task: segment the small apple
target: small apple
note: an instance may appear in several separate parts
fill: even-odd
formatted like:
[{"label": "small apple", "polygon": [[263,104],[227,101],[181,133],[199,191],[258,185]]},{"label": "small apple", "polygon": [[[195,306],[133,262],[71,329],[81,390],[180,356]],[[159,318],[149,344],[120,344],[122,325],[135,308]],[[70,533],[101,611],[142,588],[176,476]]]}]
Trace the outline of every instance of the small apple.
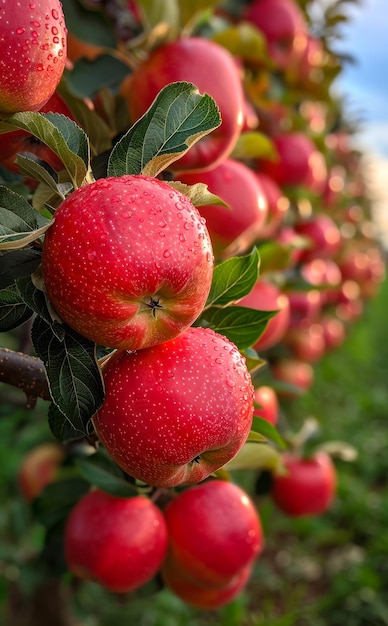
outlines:
[{"label": "small apple", "polygon": [[54,93],[65,69],[67,32],[61,3],[57,0],[34,0],[34,2],[2,2],[0,12],[0,117],[24,111],[38,111]]},{"label": "small apple", "polygon": [[255,407],[253,415],[264,419],[273,425],[277,424],[279,413],[279,404],[277,395],[275,391],[272,387],[265,385],[261,385],[255,389],[254,396],[254,401],[260,407]]},{"label": "small apple", "polygon": [[228,604],[242,592],[249,581],[252,570],[252,565],[249,565],[243,569],[223,587],[217,588],[211,587],[207,587],[197,583],[178,568],[172,559],[167,558],[162,567],[162,577],[165,584],[173,593],[186,603],[198,609],[207,610],[216,610]]},{"label": "small apple", "polygon": [[289,301],[290,311],[290,322],[289,327],[292,328],[298,327],[303,323],[309,323],[317,320],[321,313],[323,301],[322,298],[322,293],[316,288],[309,288],[304,290],[287,288],[285,292],[287,295]]},{"label": "small apple", "polygon": [[193,185],[200,182],[206,184],[210,192],[222,198],[230,208],[215,205],[201,206],[197,209],[206,220],[206,225],[210,235],[215,256],[221,257],[226,248],[235,240],[246,235],[245,250],[249,247],[259,234],[267,215],[267,201],[260,183],[252,170],[243,163],[229,158],[217,167],[205,172],[191,173],[180,173],[177,177],[180,181],[188,185]]},{"label": "small apple", "polygon": [[40,495],[44,488],[55,480],[60,465],[64,459],[64,451],[62,446],[53,442],[46,442],[35,447],[26,454],[18,470],[17,479],[20,491],[25,499],[30,502]]},{"label": "small apple", "polygon": [[295,357],[284,357],[271,365],[271,372],[275,381],[284,385],[277,389],[277,394],[283,398],[292,399],[300,396],[307,392],[312,387],[314,380],[314,370],[311,364]]},{"label": "small apple", "polygon": [[319,322],[322,328],[325,345],[325,351],[329,351],[337,349],[346,339],[346,329],[344,321],[339,318],[334,313],[324,313]]},{"label": "small apple", "polygon": [[288,297],[274,284],[266,279],[260,278],[254,286],[250,293],[241,299],[238,303],[238,305],[265,311],[278,311],[275,316],[270,319],[262,335],[253,347],[260,352],[271,348],[279,343],[284,336],[288,328],[290,319],[290,310]]},{"label": "small apple", "polygon": [[98,489],[94,489],[82,497],[71,511],[66,523],[64,539],[65,558],[69,569],[76,577],[95,581],[108,590],[117,593],[127,593],[145,584],[157,573],[161,566],[166,553],[168,539],[166,526],[162,512],[149,498],[141,495],[128,498],[116,497]]},{"label": "small apple", "polygon": [[278,153],[278,159],[274,161],[267,159],[260,159],[257,164],[257,169],[262,171],[273,178],[280,186],[295,185],[301,185],[317,193],[322,193],[327,176],[327,170],[325,161],[323,155],[316,147],[314,143],[307,134],[300,131],[290,131],[277,134],[271,138]]},{"label": "small apple", "polygon": [[201,484],[184,490],[168,504],[164,511],[169,538],[168,554],[173,563],[191,580],[201,586],[215,589],[225,587],[244,569],[255,561],[263,547],[263,537],[260,519],[255,506],[244,490],[237,485],[227,481],[211,479]]},{"label": "small apple", "polygon": [[112,458],[125,472],[141,481],[157,487],[166,487],[199,482],[227,463],[243,446],[251,428],[253,408],[253,387],[244,358],[233,343],[208,328],[192,327],[170,341],[134,352],[117,351],[102,369],[106,394],[104,403],[92,419],[98,436]]},{"label": "small apple", "polygon": [[336,489],[336,472],[335,467],[330,457],[326,452],[321,451],[308,458],[302,458],[289,452],[283,455],[284,466],[287,472],[285,475],[274,475],[271,495],[277,506],[288,515],[295,517],[311,515],[319,515],[327,511],[333,500]]},{"label": "small apple", "polygon": [[323,356],[325,352],[325,342],[323,329],[320,323],[314,323],[303,324],[296,328],[291,328],[285,335],[284,342],[293,356],[303,361],[310,363],[314,363],[320,360]]},{"label": "small apple", "polygon": [[301,261],[306,262],[318,258],[328,258],[332,257],[340,250],[341,244],[341,236],[339,228],[332,218],[324,214],[316,214],[309,219],[297,222],[294,226],[295,231],[300,235],[306,238],[309,242],[310,246],[304,250],[301,255]]},{"label": "small apple", "polygon": [[131,118],[133,122],[140,118],[150,106],[161,89],[168,84],[177,81],[187,81],[196,85],[200,93],[208,93],[215,101],[219,108],[222,120],[220,127],[199,141],[182,157],[170,167],[175,170],[204,170],[215,167],[228,157],[234,147],[241,132],[244,120],[244,96],[240,72],[232,55],[220,45],[205,38],[195,37],[181,37],[175,41],[156,47],[131,75],[128,104]]},{"label": "small apple", "polygon": [[306,44],[307,32],[307,26],[302,12],[297,2],[293,0],[253,0],[253,2],[249,3],[246,10],[243,14],[244,19],[250,22],[262,31],[266,39],[268,50],[272,58],[281,68],[285,68],[299,60]]},{"label": "small apple", "polygon": [[42,268],[48,297],[59,315],[72,328],[94,342],[114,348],[134,350],[172,339],[193,323],[202,310],[210,290],[213,268],[213,256],[210,238],[202,217],[187,196],[176,191],[165,182],[150,177],[125,175],[97,180],[71,193],[56,210],[54,222],[46,234],[43,246]]}]

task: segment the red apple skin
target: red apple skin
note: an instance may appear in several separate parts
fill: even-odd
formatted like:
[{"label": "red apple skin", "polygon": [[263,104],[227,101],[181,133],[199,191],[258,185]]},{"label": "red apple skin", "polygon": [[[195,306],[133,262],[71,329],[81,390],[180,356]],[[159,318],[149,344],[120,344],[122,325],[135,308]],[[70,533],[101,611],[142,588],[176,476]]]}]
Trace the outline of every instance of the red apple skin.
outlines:
[{"label": "red apple skin", "polygon": [[304,394],[312,387],[314,380],[314,370],[312,364],[294,357],[285,357],[271,365],[271,372],[275,381],[289,385],[290,388],[277,389],[278,396],[287,399],[292,399]]},{"label": "red apple skin", "polygon": [[40,495],[44,488],[55,480],[60,465],[64,458],[64,451],[61,445],[52,442],[48,442],[39,445],[28,452],[24,458],[18,470],[17,479],[20,491],[24,498],[29,502],[33,501],[36,497]]},{"label": "red apple skin", "polygon": [[210,237],[199,213],[187,197],[171,188],[167,183],[151,177],[125,175],[120,177],[100,179],[73,192],[56,210],[54,223],[47,232],[44,240],[42,266],[48,297],[61,318],[76,331],[97,343],[115,348],[135,350],[169,340],[190,326],[201,312],[210,289],[213,269],[213,257]]},{"label": "red apple skin", "polygon": [[302,324],[310,323],[319,319],[322,309],[322,294],[317,288],[310,288],[312,289],[301,290],[293,289],[295,290],[288,289],[286,291],[290,306],[290,319],[289,328],[294,328],[298,327]]},{"label": "red apple skin", "polygon": [[57,0],[34,0],[34,2],[2,2],[0,13],[0,29],[2,36],[0,40],[0,117],[24,111],[38,111],[54,93],[64,71],[66,59],[66,42],[67,32],[61,3]]},{"label": "red apple skin", "polygon": [[[18,153],[24,152],[28,152],[33,154],[50,165],[54,170],[59,171],[64,167],[62,162],[58,156],[48,148],[45,144],[29,133],[21,130],[0,134],[0,165],[5,168],[15,173],[19,174],[19,169],[16,163],[16,157]],[[75,121],[72,112],[56,91],[39,111],[41,113],[59,113]]]},{"label": "red apple skin", "polygon": [[320,323],[311,323],[302,325],[297,328],[290,329],[285,335],[284,342],[294,357],[309,363],[316,363],[322,358],[325,352],[325,341],[322,327]]},{"label": "red apple skin", "polygon": [[271,424],[276,425],[278,421],[279,411],[279,404],[277,395],[275,391],[271,386],[263,385],[256,388],[254,394],[254,400],[261,408],[254,408],[254,416],[263,418]]},{"label": "red apple skin", "polygon": [[317,193],[322,193],[327,176],[327,168],[322,153],[319,152],[311,139],[305,133],[298,131],[294,131],[275,135],[272,139],[279,158],[275,161],[263,159],[258,162],[258,169],[270,176],[281,186],[288,186],[301,185],[306,187]]},{"label": "red apple skin", "polygon": [[211,192],[220,197],[229,205],[230,209],[217,205],[198,206],[199,211],[206,220],[206,225],[210,235],[215,256],[221,256],[226,247],[232,243],[235,239],[247,231],[254,232],[257,238],[266,218],[268,209],[265,195],[261,186],[252,170],[238,160],[228,159],[220,165],[206,172],[194,173],[181,173],[178,177],[180,181],[188,185],[199,183],[205,183]]},{"label": "red apple skin", "polygon": [[274,317],[270,319],[262,335],[253,347],[258,351],[262,351],[267,350],[278,344],[284,336],[288,328],[290,319],[290,310],[288,297],[274,284],[261,278],[255,285],[249,294],[243,298],[238,303],[239,305],[264,311],[278,311]]},{"label": "red apple skin", "polygon": [[271,494],[274,501],[281,510],[288,515],[294,517],[319,515],[327,511],[331,504],[335,495],[337,478],[335,467],[329,455],[322,451],[309,458],[304,459],[290,453],[284,454],[283,459],[287,474],[274,476]]},{"label": "red apple skin", "polygon": [[108,590],[117,593],[126,593],[141,586],[153,578],[161,566],[166,553],[168,540],[166,527],[163,514],[151,500],[141,495],[128,498],[118,498],[96,488],[81,498],[72,510],[66,522],[64,541],[65,558],[70,571],[76,576],[82,579],[94,580]]},{"label": "red apple skin", "polygon": [[253,563],[261,552],[263,547],[263,536],[260,519],[254,504],[245,492],[236,484],[224,480],[210,480],[185,490],[169,503],[164,511],[169,537],[169,557],[186,576],[201,587],[216,588],[225,587],[245,568]]},{"label": "red apple skin", "polygon": [[262,31],[266,39],[269,53],[275,61],[281,68],[285,68],[294,63],[300,58],[305,44],[307,28],[303,14],[298,4],[292,0],[255,0],[248,5],[247,9],[244,13],[244,19],[251,22]]},{"label": "red apple skin", "polygon": [[332,257],[340,250],[341,244],[341,237],[339,229],[334,220],[327,215],[323,214],[315,215],[311,219],[299,222],[294,225],[295,231],[300,235],[306,238],[310,242],[310,247],[303,250],[301,257],[301,262],[307,262],[317,258],[328,258]]},{"label": "red apple skin", "polygon": [[140,118],[150,106],[161,89],[169,83],[177,81],[187,81],[196,85],[201,94],[208,93],[215,101],[219,108],[222,120],[220,127],[193,145],[188,152],[170,167],[175,170],[203,170],[216,167],[228,157],[234,147],[241,132],[244,120],[244,95],[239,70],[232,55],[225,49],[219,45],[206,39],[197,37],[183,37],[171,43],[163,45],[152,51],[150,55],[132,75],[128,104],[131,118],[133,122]]},{"label": "red apple skin", "polygon": [[201,586],[190,578],[185,575],[176,565],[172,559],[167,558],[161,570],[162,578],[166,586],[177,596],[186,603],[198,609],[207,610],[216,610],[221,608],[229,603],[243,591],[249,581],[252,570],[251,564],[242,570],[228,583],[224,587],[218,588]]},{"label": "red apple skin", "polygon": [[262,172],[257,172],[256,176],[263,190],[268,207],[267,217],[264,225],[260,230],[258,235],[260,239],[269,239],[274,238],[284,220],[288,211],[290,205],[289,201],[284,195],[281,189],[274,179]]},{"label": "red apple skin", "polygon": [[171,341],[132,353],[118,352],[109,360],[103,370],[106,393],[105,402],[93,418],[95,429],[102,443],[116,463],[128,474],[150,485],[169,488],[179,484],[199,483],[234,457],[244,444],[251,428],[253,408],[253,387],[244,358],[233,343],[210,329],[191,327]]}]

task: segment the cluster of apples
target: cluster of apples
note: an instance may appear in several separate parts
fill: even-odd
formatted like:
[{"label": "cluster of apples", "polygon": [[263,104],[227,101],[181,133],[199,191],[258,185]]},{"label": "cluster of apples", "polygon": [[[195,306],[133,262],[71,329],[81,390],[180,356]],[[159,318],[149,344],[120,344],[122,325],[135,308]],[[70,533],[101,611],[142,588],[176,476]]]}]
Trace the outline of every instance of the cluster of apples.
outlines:
[{"label": "cluster of apples", "polygon": [[140,495],[128,498],[119,498],[97,489],[91,491],[80,500],[70,513],[65,530],[65,555],[69,568],[78,578],[95,580],[110,592],[127,593],[149,582],[154,576],[159,575],[166,586],[187,603],[202,609],[217,609],[229,602],[246,586],[255,561],[261,552],[263,545],[261,522],[254,503],[238,485],[222,480],[210,479],[174,495],[162,511],[150,498]]},{"label": "cluster of apples", "polygon": [[[72,192],[58,207],[43,242],[42,269],[47,296],[62,321],[89,340],[114,350],[102,367],[106,399],[92,419],[96,435],[117,465],[139,483],[179,491],[163,511],[149,497],[117,498],[94,488],[78,503],[70,515],[66,529],[65,548],[68,566],[77,576],[95,579],[111,591],[130,592],[159,573],[175,594],[201,608],[219,608],[246,586],[255,559],[262,549],[262,537],[258,513],[246,494],[233,483],[208,478],[239,454],[248,438],[253,414],[277,425],[280,395],[283,402],[312,388],[315,364],[328,350],[338,347],[346,338],[349,325],[362,313],[365,300],[375,295],[384,274],[384,262],[365,208],[361,156],[346,143],[316,91],[323,79],[331,57],[321,41],[310,34],[306,17],[296,0],[256,0],[236,4],[234,13],[221,5],[214,10],[215,25],[210,36],[154,32],[153,45],[130,57],[138,63],[119,88],[132,124],[141,118],[164,86],[177,81],[189,81],[216,100],[223,123],[170,166],[164,180],[140,175],[100,178]],[[13,29],[0,43],[0,67],[13,69],[0,75],[0,116],[30,110],[61,112],[76,118],[55,90],[64,71],[66,30],[60,4],[51,0],[33,0],[27,18],[18,11],[12,16]],[[256,244],[262,256],[261,274],[252,291],[237,304],[260,310],[278,311],[253,347],[267,362],[267,381],[252,379],[243,356],[235,345],[214,330],[194,326],[208,299],[215,263],[249,251]],[[288,515],[317,514],[327,510],[335,493],[335,469],[329,457],[323,453],[310,460],[284,455],[285,475],[274,475],[272,497]],[[16,173],[15,153],[27,150],[60,171],[58,157],[22,130],[0,135],[0,164]],[[229,206],[194,206],[189,198],[168,184],[171,179],[190,185],[203,183]],[[241,47],[232,52],[234,37],[222,39],[223,30],[237,35],[246,24],[265,44],[267,57]],[[290,106],[273,98],[270,77],[273,66],[286,86],[312,95]],[[9,55],[11,36],[26,50],[26,75],[16,101],[7,95],[15,91],[15,61]],[[98,57],[106,50],[83,48],[80,40],[71,62],[79,55]],[[141,25],[142,10],[131,1],[127,9]],[[50,33],[50,41],[39,40],[41,31]],[[256,148],[248,150],[249,137]]]}]

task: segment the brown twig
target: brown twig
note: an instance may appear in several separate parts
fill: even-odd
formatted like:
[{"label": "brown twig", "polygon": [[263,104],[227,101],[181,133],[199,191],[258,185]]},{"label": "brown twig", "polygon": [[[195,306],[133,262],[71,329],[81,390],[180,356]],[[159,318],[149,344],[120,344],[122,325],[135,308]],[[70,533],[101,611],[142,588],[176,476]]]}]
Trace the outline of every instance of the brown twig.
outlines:
[{"label": "brown twig", "polygon": [[36,398],[41,398],[45,400],[51,400],[44,364],[41,360],[35,357],[11,350],[7,348],[0,348],[0,382],[9,384],[20,389],[26,394],[29,404],[33,405]]}]

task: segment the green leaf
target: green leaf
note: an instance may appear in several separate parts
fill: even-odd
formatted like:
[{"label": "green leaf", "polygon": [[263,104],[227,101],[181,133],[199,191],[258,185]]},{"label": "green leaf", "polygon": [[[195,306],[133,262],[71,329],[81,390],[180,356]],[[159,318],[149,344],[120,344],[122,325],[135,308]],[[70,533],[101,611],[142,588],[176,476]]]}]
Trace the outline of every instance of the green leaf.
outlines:
[{"label": "green leaf", "polygon": [[224,335],[240,349],[244,349],[250,347],[255,344],[264,331],[269,320],[275,315],[276,311],[260,311],[242,306],[236,306],[232,305],[224,309],[213,307],[206,310],[201,317],[199,322],[203,326],[208,326],[220,334]]},{"label": "green leaf", "polygon": [[53,311],[49,301],[43,291],[35,286],[31,276],[27,276],[17,280],[17,284],[21,297],[26,305],[31,309],[50,326],[51,330],[58,340],[62,341],[65,333],[65,327],[55,312]]},{"label": "green leaf", "polygon": [[32,231],[38,228],[38,214],[31,206],[28,201],[17,193],[4,186],[0,186],[0,235],[3,241],[7,240],[7,235],[13,236],[16,233],[24,233],[28,231]]},{"label": "green leaf", "polygon": [[64,519],[75,505],[79,499],[89,491],[90,487],[89,483],[82,478],[67,478],[69,479],[58,480],[50,484],[46,487],[38,498],[34,500],[33,509],[35,515],[40,523],[47,527],[51,527],[60,522]]},{"label": "green leaf", "polygon": [[40,264],[41,260],[41,252],[32,248],[28,248],[20,250],[14,250],[0,253],[0,289],[12,285],[16,279],[31,275],[37,268]]},{"label": "green leaf", "polygon": [[219,0],[192,0],[188,3],[187,0],[179,0],[179,4],[182,24],[185,25],[195,17],[208,12],[219,4]]},{"label": "green leaf", "polygon": [[74,441],[85,437],[85,433],[76,429],[58,407],[52,402],[50,405],[48,413],[48,424],[53,435],[61,442],[65,442]]},{"label": "green leaf", "polygon": [[16,161],[20,172],[24,175],[48,186],[53,191],[63,199],[64,199],[63,195],[59,191],[57,178],[54,171],[50,169],[52,173],[41,163],[45,163],[28,156],[28,153],[24,154],[21,153],[17,155]]},{"label": "green leaf", "polygon": [[93,9],[89,10],[78,0],[62,0],[62,4],[66,23],[68,30],[75,36],[83,41],[99,46],[116,49],[116,40],[111,22],[107,19],[105,14],[101,11]]},{"label": "green leaf", "polygon": [[79,59],[75,64],[71,72],[67,77],[68,86],[72,93],[79,98],[94,98],[102,87],[109,88],[116,92],[123,80],[130,72],[127,64],[109,54],[103,54],[92,60],[85,58]]},{"label": "green leaf", "polygon": [[229,259],[215,266],[214,270],[212,283],[208,298],[206,303],[206,307],[214,306],[223,307],[242,298],[249,293],[257,281],[259,269],[260,259],[257,249],[253,248],[249,255]]},{"label": "green leaf", "polygon": [[230,207],[218,196],[210,192],[207,185],[203,183],[196,183],[192,185],[188,185],[178,181],[166,181],[171,187],[190,198],[192,202],[196,207],[200,206],[219,205],[230,209]]},{"label": "green leaf", "polygon": [[247,441],[236,456],[223,467],[227,470],[264,469],[276,473],[281,473],[283,470],[283,464],[282,455],[271,445],[257,441]]},{"label": "green leaf", "polygon": [[26,306],[16,285],[10,286],[0,290],[0,332],[7,332],[17,327],[29,319],[33,313],[30,308]]},{"label": "green leaf", "polygon": [[201,95],[195,85],[187,82],[176,82],[168,85],[161,90],[149,109],[129,130],[115,146],[110,156],[108,164],[108,176],[120,176],[126,174],[141,174],[155,177],[173,162],[184,155],[192,145],[216,128],[221,124],[221,117],[217,106],[212,98],[207,94]]},{"label": "green leaf", "polygon": [[20,112],[0,123],[0,132],[5,132],[16,129],[21,129],[35,136],[48,146],[62,161],[72,183],[76,189],[90,179],[90,148],[88,138],[83,130],[73,121],[61,114],[53,113]]},{"label": "green leaf", "polygon": [[77,459],[77,464],[84,478],[93,485],[115,496],[122,497],[133,497],[137,492],[136,487],[126,480],[124,478],[123,472],[105,455],[99,452],[86,458],[85,457]]},{"label": "green leaf", "polygon": [[96,360],[95,351],[95,344],[91,342],[66,326],[62,341],[55,335],[50,325],[43,318],[37,317],[32,328],[32,341],[37,354],[42,360],[46,368],[51,396],[54,402],[67,418],[73,428],[87,435],[91,418],[101,405],[104,398],[104,390],[101,373]]},{"label": "green leaf", "polygon": [[277,444],[280,447],[284,449],[287,447],[283,439],[276,428],[266,420],[258,416],[254,416],[252,424],[252,431],[256,433],[262,434],[265,438],[270,440]]}]

